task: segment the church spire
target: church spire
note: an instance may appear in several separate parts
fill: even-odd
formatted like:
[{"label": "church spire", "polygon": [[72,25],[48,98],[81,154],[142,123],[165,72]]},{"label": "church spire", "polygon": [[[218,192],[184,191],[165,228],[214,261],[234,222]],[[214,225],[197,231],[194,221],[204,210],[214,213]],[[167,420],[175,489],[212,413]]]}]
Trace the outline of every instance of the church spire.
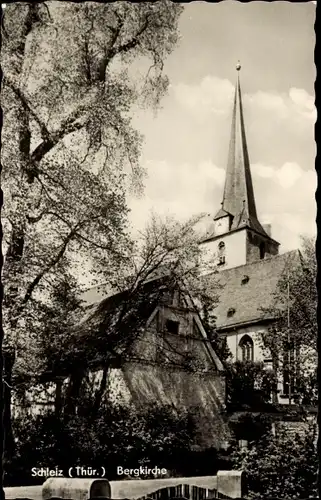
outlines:
[{"label": "church spire", "polygon": [[231,229],[247,226],[265,235],[265,232],[258,220],[257,216],[255,200],[246,138],[244,121],[242,99],[239,74],[241,67],[240,63],[236,64],[237,75],[237,79],[235,91],[231,133],[227,167],[222,206],[215,219],[226,213],[232,215],[232,222]]}]

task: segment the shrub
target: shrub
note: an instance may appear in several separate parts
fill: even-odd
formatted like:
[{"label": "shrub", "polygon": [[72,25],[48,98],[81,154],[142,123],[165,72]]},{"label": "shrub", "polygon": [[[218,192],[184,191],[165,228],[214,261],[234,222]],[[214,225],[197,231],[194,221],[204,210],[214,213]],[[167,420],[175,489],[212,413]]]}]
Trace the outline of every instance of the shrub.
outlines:
[{"label": "shrub", "polygon": [[272,370],[267,370],[262,362],[242,361],[226,364],[227,372],[227,405],[230,410],[238,410],[246,405],[249,409],[261,411],[270,400],[272,391],[275,387],[275,377]]},{"label": "shrub", "polygon": [[257,441],[264,437],[265,435],[269,434],[271,430],[272,420],[269,414],[259,413],[260,414],[255,414],[248,412],[247,413],[243,413],[236,419],[230,422],[230,427],[233,433],[234,437],[237,441],[241,440],[245,440],[249,442]]},{"label": "shrub", "polygon": [[67,421],[57,417],[52,413],[21,417],[14,421],[14,430],[16,438],[16,452],[11,462],[5,464],[5,485],[20,485],[39,484],[45,481],[44,477],[31,477],[31,467],[58,467],[67,473],[69,467],[79,465],[89,465],[94,468],[104,467],[109,480],[120,479],[117,475],[117,465],[127,468],[136,468],[140,466],[166,468],[171,476],[179,476],[209,473],[215,474],[219,458],[216,449],[199,452],[195,450],[196,427],[194,414],[182,410],[178,412],[171,407],[150,407],[138,410],[131,406],[114,404],[101,408],[94,420],[87,416],[78,414]]},{"label": "shrub", "polygon": [[300,499],[318,496],[317,478],[318,472],[318,456],[315,435],[316,429],[314,425],[308,423],[305,430],[300,433],[292,434],[284,430],[279,430],[275,437],[271,434],[267,435],[246,450],[236,450],[233,455],[232,460],[234,468],[242,469],[247,473],[249,493],[248,498],[259,500],[278,498],[286,500],[295,498]]}]

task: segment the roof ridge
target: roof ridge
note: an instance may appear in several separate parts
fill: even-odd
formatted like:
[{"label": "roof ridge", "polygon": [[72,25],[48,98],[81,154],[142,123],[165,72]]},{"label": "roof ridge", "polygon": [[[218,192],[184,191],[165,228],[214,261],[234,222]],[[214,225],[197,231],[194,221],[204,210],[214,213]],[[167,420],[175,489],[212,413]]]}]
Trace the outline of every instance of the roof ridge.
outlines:
[{"label": "roof ridge", "polygon": [[272,256],[262,259],[255,260],[255,261],[244,264],[226,269],[221,269],[220,274],[233,269],[238,269],[242,267],[247,267],[252,266],[259,263],[263,263],[269,261],[283,257],[291,253],[294,253],[299,251],[299,249],[294,249],[296,250],[290,250],[286,252]]},{"label": "roof ridge", "polygon": [[[275,290],[282,275],[288,268],[297,263],[298,249],[294,249],[271,257],[221,271],[221,279],[224,284],[215,312],[217,319],[217,326],[219,330],[238,328],[253,325],[267,319],[262,312],[262,305],[269,307],[271,301]],[[233,307],[235,311],[233,315],[228,315],[228,310]],[[242,275],[249,277],[249,280],[243,281]]]},{"label": "roof ridge", "polygon": [[[229,271],[231,269],[237,269],[241,267],[247,267],[259,263],[257,262],[262,262],[269,261],[273,259],[283,257],[289,254],[293,253],[300,252],[300,249],[294,249],[283,253],[273,256],[268,257],[264,259],[259,259],[255,261],[237,266],[228,269],[222,270],[219,272],[221,273],[225,271]],[[99,284],[88,288],[87,288],[80,293],[81,295],[86,293],[86,292],[94,290],[100,287],[106,286],[110,286],[108,282],[103,282]],[[146,282],[156,280],[154,279],[160,278],[156,276],[150,280],[146,280]],[[121,291],[119,291],[114,293],[111,295],[116,295],[117,293],[121,293]]]}]

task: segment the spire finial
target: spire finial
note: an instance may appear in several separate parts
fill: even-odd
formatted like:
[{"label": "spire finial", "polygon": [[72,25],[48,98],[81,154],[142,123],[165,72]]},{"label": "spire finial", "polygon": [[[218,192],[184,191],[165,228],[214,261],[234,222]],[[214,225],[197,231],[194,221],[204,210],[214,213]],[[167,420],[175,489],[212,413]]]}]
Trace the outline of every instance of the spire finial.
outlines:
[{"label": "spire finial", "polygon": [[239,71],[240,71],[241,67],[241,66],[239,59],[236,66],[236,70]]}]

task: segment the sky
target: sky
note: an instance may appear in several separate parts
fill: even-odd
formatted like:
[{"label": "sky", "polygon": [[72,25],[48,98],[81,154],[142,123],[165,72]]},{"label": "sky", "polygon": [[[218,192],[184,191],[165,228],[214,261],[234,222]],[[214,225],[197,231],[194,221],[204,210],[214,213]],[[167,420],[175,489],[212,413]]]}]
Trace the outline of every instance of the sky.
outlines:
[{"label": "sky", "polygon": [[316,214],[315,197],[316,184],[314,126],[316,118],[314,103],[314,89],[315,73],[314,56],[315,34],[314,30],[315,2],[297,3],[279,1],[269,3],[258,1],[244,3],[228,0],[219,3],[193,2],[186,4],[179,25],[181,39],[178,46],[165,62],[164,69],[170,80],[170,88],[156,117],[152,112],[144,111],[135,114],[134,123],[145,137],[141,161],[147,172],[144,195],[140,198],[130,197],[131,221],[136,231],[144,227],[152,211],[162,215],[173,215],[180,220],[202,213],[215,214],[221,206],[231,124],[233,94],[236,80],[236,64],[239,59],[242,66],[240,76],[248,147],[258,215],[261,223],[272,223],[272,237],[281,243],[280,252],[298,248],[300,244],[300,235],[314,236],[316,231],[315,218]]}]

